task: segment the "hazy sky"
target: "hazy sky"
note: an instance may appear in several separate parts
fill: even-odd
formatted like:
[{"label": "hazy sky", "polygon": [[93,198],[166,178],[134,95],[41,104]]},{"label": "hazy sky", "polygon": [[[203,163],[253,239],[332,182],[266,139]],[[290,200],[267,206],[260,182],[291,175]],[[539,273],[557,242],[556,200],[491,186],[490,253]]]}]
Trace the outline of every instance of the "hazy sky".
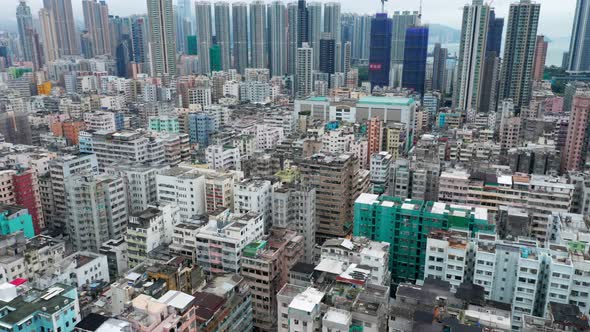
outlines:
[{"label": "hazy sky", "polygon": [[[573,13],[575,9],[576,0],[538,0],[542,5],[539,32],[554,38],[570,36]],[[423,23],[437,23],[459,28],[461,24],[461,9],[463,5],[470,2],[470,0],[423,0]],[[110,13],[123,16],[136,13],[146,13],[145,0],[106,0],[109,6]],[[352,12],[372,14],[381,9],[380,0],[340,0],[344,12]],[[386,10],[390,13],[397,10],[419,10],[419,0],[390,0],[386,5]],[[0,20],[15,21],[15,11],[19,0],[0,0],[3,9],[0,13]],[[488,0],[496,9],[497,15],[501,17],[507,16],[509,5],[518,0]],[[81,0],[71,0],[77,17],[82,19]],[[35,14],[42,6],[42,0],[27,0]]]}]

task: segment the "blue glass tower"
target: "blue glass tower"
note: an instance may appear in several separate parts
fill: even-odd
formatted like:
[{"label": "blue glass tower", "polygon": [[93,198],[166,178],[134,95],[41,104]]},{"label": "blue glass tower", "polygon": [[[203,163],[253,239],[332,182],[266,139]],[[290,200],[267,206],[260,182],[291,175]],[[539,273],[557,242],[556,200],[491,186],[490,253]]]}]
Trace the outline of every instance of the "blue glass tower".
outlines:
[{"label": "blue glass tower", "polygon": [[392,20],[388,18],[386,13],[378,13],[371,21],[370,45],[369,64],[369,79],[372,89],[377,86],[386,87],[384,86],[389,86],[389,82],[391,55],[391,45],[393,24]]},{"label": "blue glass tower", "polygon": [[488,27],[488,32],[486,50],[486,54],[494,51],[497,56],[500,55],[504,22],[503,18],[495,18],[495,12],[491,10],[490,17]]},{"label": "blue glass tower", "polygon": [[426,64],[428,53],[428,42],[429,28],[425,26],[418,26],[416,27],[410,27],[406,30],[406,34],[404,54],[403,74],[402,79],[402,87],[413,90],[421,95],[424,95],[426,68]]}]

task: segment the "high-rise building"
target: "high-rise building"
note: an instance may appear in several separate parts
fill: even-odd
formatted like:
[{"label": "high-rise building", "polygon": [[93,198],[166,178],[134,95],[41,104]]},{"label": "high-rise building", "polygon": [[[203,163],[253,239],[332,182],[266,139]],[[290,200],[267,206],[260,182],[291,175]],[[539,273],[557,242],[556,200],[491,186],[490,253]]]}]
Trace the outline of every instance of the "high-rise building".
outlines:
[{"label": "high-rise building", "polygon": [[367,163],[369,165],[372,155],[381,151],[383,130],[382,131],[382,126],[383,122],[378,118],[371,118],[367,123],[368,140]]},{"label": "high-rise building", "polygon": [[24,61],[32,61],[37,69],[41,66],[40,57],[38,53],[39,49],[35,45],[35,32],[30,8],[27,4],[25,0],[21,0],[17,8],[16,14],[20,44]]},{"label": "high-rise building", "polygon": [[149,40],[148,35],[147,20],[144,16],[132,17],[132,24],[131,28],[132,32],[133,56],[133,61],[138,64],[144,64],[149,62],[148,56],[149,52],[148,53],[149,45],[148,47]]},{"label": "high-rise building", "polygon": [[434,47],[433,54],[433,65],[432,86],[432,90],[439,91],[443,91],[445,86],[446,64],[448,55],[448,51],[446,48],[442,48],[440,43],[436,43]]},{"label": "high-rise building", "polygon": [[320,45],[319,49],[320,53],[319,61],[320,61],[319,67],[319,71],[326,74],[330,74],[330,75],[335,73],[335,41],[331,33],[324,33],[320,40]]},{"label": "high-rise building", "polygon": [[369,187],[369,171],[360,169],[358,158],[353,154],[317,154],[305,160],[301,166],[302,184],[316,189],[316,209],[317,221],[316,242],[323,243],[327,238],[344,237],[352,233],[353,203],[360,194],[367,191]]},{"label": "high-rise building", "polygon": [[369,59],[370,43],[371,29],[371,25],[372,17],[368,15],[361,16],[354,16],[353,46],[353,51],[352,55],[354,59]]},{"label": "high-rise building", "polygon": [[453,106],[461,111],[474,110],[478,108],[482,91],[484,61],[489,27],[490,7],[481,0],[473,0],[472,4],[464,6],[463,11],[463,20],[461,34],[461,39],[457,72],[457,77],[453,94]]},{"label": "high-rise building", "polygon": [[128,212],[127,191],[123,179],[105,175],[96,176],[88,175],[79,175],[65,179],[66,207],[66,232],[77,250],[85,250],[97,252],[103,243],[111,239],[123,238],[126,230],[128,219]]},{"label": "high-rise building", "polygon": [[371,89],[378,86],[383,87],[389,86],[391,59],[392,20],[388,18],[386,13],[379,13],[372,19],[371,26],[370,51],[369,60],[369,80],[371,84]]},{"label": "high-rise building", "polygon": [[296,60],[296,56],[298,45],[298,2],[291,2],[287,4],[287,11],[288,19],[287,17],[288,29],[287,44],[288,48],[287,55],[287,72],[290,76],[295,74]]},{"label": "high-rise building", "polygon": [[425,91],[426,63],[428,54],[428,40],[429,28],[424,26],[408,27],[406,34],[405,48],[403,69],[402,82],[402,87],[412,90],[421,95],[423,95]]},{"label": "high-rise building", "polygon": [[504,19],[495,17],[495,11],[491,9],[488,27],[488,33],[485,56],[484,62],[483,79],[478,111],[486,113],[489,112],[495,112],[497,108],[499,96],[499,91],[501,63],[500,56]]},{"label": "high-rise building", "polygon": [[590,124],[590,93],[587,91],[581,91],[576,93],[573,99],[566,142],[564,149],[562,163],[562,171],[580,170],[582,165],[585,163],[587,157],[588,145],[588,128]]},{"label": "high-rise building", "polygon": [[538,35],[536,41],[535,55],[534,62],[534,67],[533,78],[535,81],[539,81],[543,80],[548,47],[548,43],[543,35]]},{"label": "high-rise building", "polygon": [[500,85],[500,98],[504,99],[508,98],[512,99],[517,110],[529,104],[532,95],[533,65],[535,54],[537,30],[541,5],[530,0],[522,0],[518,3],[511,4],[509,14],[504,52]]},{"label": "high-rise building", "polygon": [[44,55],[45,62],[51,62],[59,58],[59,48],[57,40],[57,33],[54,20],[52,11],[44,8],[39,10],[39,18],[41,27],[41,31]]},{"label": "high-rise building", "polygon": [[319,67],[319,53],[320,41],[322,30],[322,4],[318,2],[310,2],[307,6],[307,14],[308,42],[314,53],[314,65],[313,69],[318,71]]},{"label": "high-rise building", "polygon": [[403,11],[404,12],[395,11],[392,18],[393,23],[391,45],[391,76],[394,81],[389,83],[395,87],[400,87],[402,82],[403,67],[405,51],[406,33],[409,27],[420,25],[420,20],[417,12]]},{"label": "high-rise building", "polygon": [[286,74],[287,70],[287,32],[285,28],[287,25],[287,10],[285,4],[281,1],[273,1],[268,8],[268,22],[269,26],[268,29],[269,33],[270,67],[271,76],[282,76]]},{"label": "high-rise building", "polygon": [[196,32],[198,45],[199,67],[199,73],[206,75],[210,74],[211,68],[210,50],[212,46],[212,32],[211,3],[207,1],[199,1],[195,2],[196,24]]},{"label": "high-rise building", "polygon": [[263,1],[257,0],[250,3],[250,39],[251,61],[250,66],[254,68],[268,68],[268,59],[267,32],[266,22],[267,18],[266,11],[266,5]]},{"label": "high-rise building", "polygon": [[364,193],[354,202],[354,235],[366,237],[374,241],[382,241],[392,244],[389,248],[389,267],[393,283],[406,281],[411,282],[424,279],[424,268],[426,263],[427,243],[427,236],[431,231],[440,230],[446,230],[450,228],[464,230],[473,235],[477,232],[494,232],[496,226],[488,220],[488,211],[484,208],[479,207],[475,208],[438,202],[433,202],[417,200],[406,200],[402,198],[376,195]]},{"label": "high-rise building", "polygon": [[577,0],[572,30],[569,52],[569,57],[566,70],[572,72],[586,72],[590,71],[590,42],[586,36],[590,33],[590,0]]},{"label": "high-rise building", "polygon": [[172,0],[147,0],[151,59],[151,70],[152,76],[173,76],[177,74],[176,65],[176,50],[174,34],[174,20]]},{"label": "high-rise building", "polygon": [[224,71],[231,69],[231,42],[230,35],[231,31],[230,18],[230,8],[229,3],[220,1],[214,3],[215,19],[215,29],[216,43],[220,46],[221,56],[221,64]]},{"label": "high-rise building", "polygon": [[341,4],[338,2],[329,2],[324,4],[324,28],[323,32],[331,33],[336,42],[337,43],[341,42],[342,38],[341,33]]},{"label": "high-rise building", "polygon": [[298,0],[297,5],[297,23],[296,27],[297,33],[297,48],[303,47],[303,43],[309,42],[308,19],[308,11],[306,3],[306,0]]},{"label": "high-rise building", "polygon": [[100,55],[111,54],[111,35],[109,29],[109,12],[108,7],[105,1],[89,0],[83,0],[82,2],[85,26],[91,37],[92,49],[94,55]]},{"label": "high-rise building", "polygon": [[187,37],[192,31],[191,21],[185,18],[184,8],[180,4],[174,6],[176,32],[175,32],[177,52],[183,54],[187,54]]},{"label": "high-rise building", "polygon": [[[31,126],[29,122],[29,117],[25,112],[5,111],[0,113],[0,134],[3,135],[5,142],[16,144],[32,145],[32,135]],[[0,101],[0,110],[5,107],[1,99]]]},{"label": "high-rise building", "polygon": [[495,16],[495,11],[491,9],[488,28],[488,34],[486,48],[486,53],[493,52],[500,56],[501,49],[502,37],[504,25],[504,18],[499,18]]},{"label": "high-rise building", "polygon": [[52,15],[50,16],[56,33],[57,38],[58,52],[59,56],[70,55],[80,55],[80,47],[73,14],[71,0],[44,0],[44,9],[50,11]]},{"label": "high-rise building", "polygon": [[308,97],[312,93],[313,89],[313,50],[308,43],[303,43],[301,47],[297,49],[296,62],[296,86],[295,93],[296,97],[301,98]]},{"label": "high-rise building", "polygon": [[233,36],[233,46],[234,68],[237,69],[240,74],[243,74],[245,69],[249,67],[248,56],[248,5],[244,2],[232,3]]}]

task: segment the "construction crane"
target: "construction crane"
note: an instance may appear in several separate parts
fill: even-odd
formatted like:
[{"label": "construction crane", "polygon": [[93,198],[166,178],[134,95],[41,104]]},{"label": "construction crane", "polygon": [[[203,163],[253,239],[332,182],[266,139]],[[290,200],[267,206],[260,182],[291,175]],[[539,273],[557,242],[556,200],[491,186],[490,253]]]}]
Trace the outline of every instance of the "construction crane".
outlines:
[{"label": "construction crane", "polygon": [[385,11],[385,2],[389,1],[387,0],[380,0],[382,4],[382,11],[380,12],[384,13]]}]

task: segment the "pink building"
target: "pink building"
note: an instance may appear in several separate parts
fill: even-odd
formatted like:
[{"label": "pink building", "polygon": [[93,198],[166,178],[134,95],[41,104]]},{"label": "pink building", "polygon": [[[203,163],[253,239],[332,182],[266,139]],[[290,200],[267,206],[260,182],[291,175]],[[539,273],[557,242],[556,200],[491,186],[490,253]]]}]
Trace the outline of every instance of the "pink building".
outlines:
[{"label": "pink building", "polygon": [[131,323],[133,327],[133,331],[144,332],[196,331],[196,318],[194,304],[194,297],[185,293],[177,291],[169,291],[159,299],[155,299],[145,294],[141,294],[132,300],[132,310],[124,313],[121,318]]},{"label": "pink building", "polygon": [[546,61],[547,52],[548,46],[548,42],[546,42],[543,35],[539,35],[536,40],[536,44],[534,61],[533,74],[533,78],[535,81],[539,81],[543,80],[544,69]]},{"label": "pink building", "polygon": [[583,92],[575,95],[573,101],[572,110],[570,116],[569,124],[566,142],[564,148],[561,167],[562,171],[579,170],[583,163],[587,153],[585,145],[585,140],[590,114],[590,92]]},{"label": "pink building", "polygon": [[563,113],[563,109],[564,101],[563,97],[554,97],[550,98],[547,98],[543,103],[543,110],[545,114],[550,113]]},{"label": "pink building", "polygon": [[377,118],[370,118],[367,124],[368,140],[367,166],[370,162],[370,158],[372,154],[377,153],[381,151],[382,137],[382,121]]}]

